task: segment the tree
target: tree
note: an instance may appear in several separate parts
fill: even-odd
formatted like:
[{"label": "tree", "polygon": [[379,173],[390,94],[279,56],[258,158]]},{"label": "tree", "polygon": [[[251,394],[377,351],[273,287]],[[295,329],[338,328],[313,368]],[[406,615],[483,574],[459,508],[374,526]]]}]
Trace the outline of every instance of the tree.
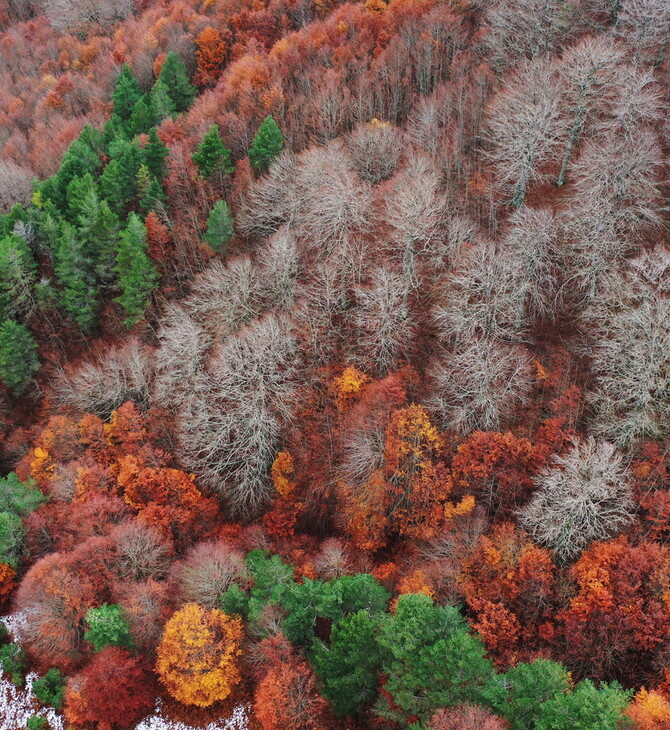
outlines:
[{"label": "tree", "polygon": [[387,122],[383,122],[377,119],[373,119],[368,123],[359,124],[349,136],[347,140],[347,147],[358,173],[363,180],[375,184],[392,177],[397,167],[402,151],[402,138],[398,129]]},{"label": "tree", "polygon": [[267,171],[271,163],[279,154],[282,150],[284,145],[284,137],[279,127],[272,116],[268,115],[261,124],[255,136],[249,149],[249,157],[252,167],[262,172]]},{"label": "tree", "polygon": [[85,640],[92,644],[96,653],[108,646],[115,646],[130,649],[132,644],[128,624],[124,617],[122,608],[116,604],[104,604],[98,608],[90,608],[85,616],[89,628],[84,635]]},{"label": "tree", "polygon": [[439,710],[431,717],[428,730],[471,730],[475,728],[479,730],[507,730],[503,720],[491,714],[484,708],[478,705],[466,704],[456,706],[452,708]]},{"label": "tree", "polygon": [[196,151],[193,155],[193,160],[202,176],[209,179],[216,179],[221,186],[225,183],[227,174],[233,173],[235,169],[231,159],[230,150],[223,144],[217,123],[209,127]]},{"label": "tree", "polygon": [[[492,677],[493,669],[480,640],[468,634],[467,625],[455,607],[435,605],[429,596],[418,594],[406,594],[399,597],[395,613],[384,617],[379,636],[379,642],[383,652],[382,670],[387,678],[382,689],[389,694],[405,719],[411,716],[427,719],[439,708],[465,702],[478,702],[486,685]],[[389,708],[384,714],[397,716],[395,711]]]},{"label": "tree", "polygon": [[119,235],[119,219],[110,209],[106,201],[100,201],[96,191],[90,190],[81,202],[77,223],[77,227],[83,248],[83,254],[92,264],[93,271],[98,282],[106,286],[110,286],[114,278],[114,267]]},{"label": "tree", "polygon": [[503,87],[499,92],[488,109],[486,127],[486,138],[490,146],[488,155],[496,170],[503,189],[511,193],[510,204],[515,207],[523,206],[530,183],[543,178],[542,167],[547,160],[552,159],[560,139],[558,122],[559,116],[558,96],[553,91],[555,84],[553,80],[554,72],[546,61],[535,61],[523,65],[514,80]]},{"label": "tree", "polygon": [[[98,312],[97,289],[95,284],[94,265],[87,242],[79,234],[76,228],[65,221],[61,227],[61,233],[54,256],[55,269],[60,288],[60,301],[62,306],[84,332],[90,332],[96,324]],[[89,229],[85,227],[84,232],[88,237]]]},{"label": "tree", "polygon": [[13,235],[0,238],[0,320],[5,318],[28,319],[35,309],[35,302],[33,290],[36,282],[37,267],[32,253],[29,248],[25,239],[17,235]]},{"label": "tree", "polygon": [[139,86],[137,79],[128,65],[124,64],[116,80],[112,97],[113,99],[113,114],[124,122],[128,122],[137,104],[142,97],[142,92]]},{"label": "tree", "polygon": [[539,708],[539,716],[534,724],[537,730],[616,730],[621,727],[622,714],[631,697],[632,691],[623,689],[615,682],[608,684],[604,683],[597,688],[590,680],[582,680],[572,692],[558,694],[554,698],[542,703]]},{"label": "tree", "polygon": [[208,218],[207,226],[207,230],[203,238],[208,242],[217,253],[225,254],[225,245],[234,235],[233,219],[227,201],[220,200],[215,203]]},{"label": "tree", "polygon": [[310,653],[310,660],[321,683],[323,695],[329,702],[336,715],[345,716],[357,713],[377,698],[377,674],[381,664],[381,654],[377,639],[379,628],[379,619],[362,610],[345,617],[332,627],[328,644],[320,640],[315,640]]},{"label": "tree", "polygon": [[155,120],[158,125],[166,119],[175,116],[176,112],[176,105],[172,98],[170,91],[166,83],[159,77],[152,88],[150,93],[151,105],[155,114]]},{"label": "tree", "polygon": [[206,26],[195,39],[197,47],[196,54],[198,65],[195,81],[198,86],[207,86],[213,84],[219,76],[225,60],[227,49],[226,44],[218,30],[211,26]]},{"label": "tree", "polygon": [[124,323],[127,327],[131,327],[141,320],[150,302],[149,297],[156,284],[158,275],[154,266],[147,255],[146,228],[143,222],[136,214],[132,213],[129,217],[126,229],[121,235],[117,256],[116,270],[122,295],[117,298],[127,316]]},{"label": "tree", "polygon": [[18,643],[10,643],[0,647],[0,669],[8,676],[10,680],[15,686],[20,687],[24,684],[27,665],[26,656],[24,651]]},{"label": "tree", "polygon": [[156,691],[155,680],[142,659],[131,656],[125,649],[111,646],[100,651],[82,671],[69,677],[65,693],[64,716],[69,723],[80,724],[95,723],[99,727],[104,725],[126,727],[138,722],[154,708]]},{"label": "tree", "polygon": [[36,698],[43,705],[59,709],[63,706],[66,678],[57,668],[50,668],[44,675],[33,682],[32,688]]},{"label": "tree", "polygon": [[622,463],[622,457],[611,443],[597,441],[592,437],[585,441],[572,440],[572,448],[563,456],[554,456],[551,465],[540,472],[536,478],[537,493],[520,513],[520,523],[538,543],[555,549],[558,559],[565,561],[576,556],[593,541],[606,539],[615,535],[632,520],[634,512],[629,476]]},{"label": "tree", "polygon": [[13,320],[9,319],[0,324],[0,379],[14,394],[18,396],[24,393],[34,376],[40,368],[37,352],[37,345],[29,329]]},{"label": "tree", "polygon": [[188,110],[191,105],[196,94],[196,90],[191,84],[183,61],[177,53],[171,51],[167,55],[163,64],[161,70],[158,80],[165,84],[168,93],[174,104],[175,112],[184,112]]},{"label": "tree", "polygon": [[156,670],[160,680],[173,698],[185,704],[207,707],[228,697],[241,679],[237,657],[242,653],[239,647],[242,637],[242,625],[239,617],[231,617],[216,609],[208,610],[190,602],[177,611],[166,624],[157,653]]},{"label": "tree", "polygon": [[152,127],[149,131],[147,143],[144,148],[144,158],[146,166],[154,177],[159,180],[163,178],[167,169],[165,160],[169,155],[169,148],[159,137],[155,127]]},{"label": "tree", "polygon": [[134,107],[130,118],[127,124],[127,128],[129,132],[129,136],[133,136],[146,133],[153,127],[156,121],[156,113],[152,106],[150,94],[144,94],[137,102]]},{"label": "tree", "polygon": [[670,703],[663,694],[655,691],[648,691],[643,688],[635,695],[634,701],[627,709],[625,713],[633,722],[633,726],[635,730],[663,730],[663,727],[670,722]]}]

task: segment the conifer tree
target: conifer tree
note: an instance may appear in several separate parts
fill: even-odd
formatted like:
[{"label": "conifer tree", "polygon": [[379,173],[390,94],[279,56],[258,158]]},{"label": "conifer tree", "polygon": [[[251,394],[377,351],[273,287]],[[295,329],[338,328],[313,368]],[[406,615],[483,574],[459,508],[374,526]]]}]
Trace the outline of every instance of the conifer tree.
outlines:
[{"label": "conifer tree", "polygon": [[0,379],[17,396],[24,392],[40,366],[37,355],[37,345],[30,331],[23,325],[13,320],[8,319],[0,325]]},{"label": "conifer tree", "polygon": [[155,120],[158,125],[167,118],[175,115],[176,111],[176,107],[166,83],[159,77],[155,83],[150,93],[151,102],[155,115]]},{"label": "conifer tree", "polygon": [[110,146],[109,151],[111,158],[100,179],[100,189],[102,197],[107,201],[110,209],[118,215],[122,215],[125,205],[135,198],[137,193],[137,175],[142,164],[142,151],[136,142],[130,142],[117,137]]},{"label": "conifer tree", "polygon": [[208,218],[208,229],[203,239],[210,244],[217,253],[225,253],[225,244],[234,236],[233,219],[228,204],[224,201],[220,200],[213,207]]},{"label": "conifer tree", "polygon": [[155,286],[158,276],[156,270],[147,253],[147,237],[145,225],[137,214],[130,213],[126,230],[122,233],[117,254],[117,264],[116,269],[121,294],[116,300],[123,308],[127,316],[123,323],[128,327],[132,327],[141,320],[149,304],[149,297]]},{"label": "conifer tree", "polygon": [[149,138],[147,143],[144,148],[144,156],[145,164],[153,176],[159,180],[161,180],[165,174],[166,170],[166,159],[169,155],[169,148],[162,141],[158,135],[156,128],[154,126],[149,132]]},{"label": "conifer tree", "polygon": [[67,213],[67,218],[71,223],[76,223],[81,212],[81,208],[84,200],[91,192],[97,196],[97,185],[91,173],[87,173],[83,176],[73,178],[67,186],[66,195],[67,204],[68,208]]},{"label": "conifer tree", "polygon": [[114,280],[114,268],[119,236],[119,219],[110,209],[106,201],[100,199],[95,191],[91,190],[82,201],[78,221],[78,228],[88,257],[92,262],[93,270],[98,283],[109,286]]},{"label": "conifer tree", "polygon": [[16,235],[0,238],[0,320],[9,317],[15,318],[30,315],[34,308],[33,288],[36,278],[37,267],[31,251],[23,238]]},{"label": "conifer tree", "polygon": [[64,309],[75,321],[84,332],[90,332],[96,323],[98,307],[96,299],[96,291],[93,262],[90,256],[85,243],[78,234],[76,229],[70,223],[63,223],[61,229],[61,235],[54,255],[56,275],[60,286],[60,302]]},{"label": "conifer tree", "polygon": [[137,180],[138,195],[141,208],[147,212],[158,209],[167,202],[167,197],[161,185],[158,181],[150,172],[146,165],[142,165],[138,171]]},{"label": "conifer tree", "polygon": [[138,81],[128,65],[124,64],[120,73],[117,78],[113,95],[113,115],[119,119],[125,122],[129,120],[137,103],[142,96]]},{"label": "conifer tree", "polygon": [[249,152],[249,160],[254,168],[263,172],[267,170],[272,162],[282,150],[284,145],[284,137],[278,125],[272,116],[269,114],[261,124],[252,142]]},{"label": "conifer tree", "polygon": [[235,170],[232,162],[230,150],[225,146],[221,138],[218,125],[214,124],[210,126],[197,150],[193,156],[193,160],[202,176],[206,178],[211,178],[216,174],[227,173],[231,173]]},{"label": "conifer tree", "polygon": [[196,91],[190,82],[185,66],[180,56],[174,52],[169,52],[166,57],[159,76],[159,80],[163,82],[167,88],[168,93],[174,104],[175,112],[182,112],[187,111],[194,99]]},{"label": "conifer tree", "polygon": [[152,105],[150,96],[146,94],[139,99],[134,108],[130,118],[126,126],[130,136],[146,133],[148,130],[154,126],[156,115]]}]

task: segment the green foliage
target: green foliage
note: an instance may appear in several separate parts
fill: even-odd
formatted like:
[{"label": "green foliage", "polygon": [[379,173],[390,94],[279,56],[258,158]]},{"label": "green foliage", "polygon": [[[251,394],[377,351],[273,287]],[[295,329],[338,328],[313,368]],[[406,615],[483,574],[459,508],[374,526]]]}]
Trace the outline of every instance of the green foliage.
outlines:
[{"label": "green foliage", "polygon": [[[478,703],[493,675],[492,663],[485,657],[485,650],[481,639],[470,634],[466,623],[455,607],[435,605],[429,596],[409,594],[399,596],[395,615],[383,615],[379,639],[384,658],[382,669],[387,678],[384,689],[390,693],[396,705],[408,715],[427,719],[436,709],[466,702]],[[380,715],[389,716],[384,707],[379,706]]]},{"label": "green foliage", "polygon": [[0,666],[4,672],[15,686],[20,687],[24,684],[26,668],[27,663],[24,651],[17,643],[12,643],[0,647]]},{"label": "green foliage", "polygon": [[61,225],[61,235],[54,253],[55,272],[60,286],[60,301],[62,306],[84,332],[90,332],[94,327],[97,320],[98,304],[96,298],[97,290],[94,273],[94,262],[85,240],[80,237],[75,227],[66,222]]},{"label": "green foliage", "polygon": [[30,315],[34,306],[33,288],[36,280],[37,266],[32,253],[26,242],[20,235],[4,236],[0,241],[0,320],[7,318],[19,318]]},{"label": "green foliage", "polygon": [[115,261],[119,238],[119,219],[110,209],[106,201],[100,200],[96,191],[90,190],[82,201],[77,223],[84,254],[98,283],[104,285],[109,285],[113,282]]},{"label": "green foliage", "polygon": [[47,671],[45,675],[33,682],[33,692],[38,701],[43,705],[60,709],[63,703],[66,678],[57,668],[52,668]]},{"label": "green foliage", "polygon": [[18,565],[23,549],[24,530],[21,518],[17,515],[10,512],[0,512],[0,562],[5,563],[16,569]]},{"label": "green foliage", "polygon": [[129,66],[125,64],[124,65],[116,80],[115,87],[112,97],[113,99],[113,115],[124,122],[130,120],[136,105],[142,96],[142,92],[135,76]]},{"label": "green foliage", "polygon": [[46,501],[46,497],[40,490],[36,488],[31,479],[26,482],[21,482],[15,473],[11,472],[5,477],[0,479],[0,512],[11,512],[21,517],[26,517]]},{"label": "green foliage", "polygon": [[91,173],[87,173],[83,176],[73,178],[68,185],[66,192],[67,208],[66,217],[71,223],[76,223],[81,213],[83,202],[86,198],[92,194],[97,196],[97,185]]},{"label": "green foliage", "polygon": [[147,250],[146,227],[137,214],[131,213],[129,217],[126,229],[122,234],[118,249],[116,270],[121,294],[116,300],[122,307],[127,316],[123,323],[128,327],[132,327],[141,320],[150,302],[150,296],[157,282],[158,276],[155,268],[148,256]]},{"label": "green foliage", "polygon": [[180,56],[174,52],[168,53],[164,62],[158,79],[163,82],[173,103],[176,112],[184,112],[191,106],[196,94],[196,89],[190,82],[185,66]]},{"label": "green foliage", "polygon": [[37,345],[30,331],[27,327],[10,319],[0,324],[0,379],[17,396],[23,394],[40,367],[37,354]]},{"label": "green foliage", "polygon": [[570,679],[566,670],[562,665],[546,660],[539,660],[530,664],[522,663],[509,670],[506,674],[497,676],[487,691],[487,701],[497,713],[505,717],[510,724],[510,730],[526,730],[534,727],[542,703],[568,691],[570,687]]},{"label": "green foliage", "polygon": [[294,575],[293,567],[284,563],[278,555],[271,556],[264,550],[254,550],[247,554],[246,563],[252,577],[252,588],[249,601],[248,619],[253,622],[258,619],[264,607],[271,599],[275,595],[282,590],[293,581]]},{"label": "green foliage", "polygon": [[261,124],[252,142],[248,155],[252,166],[259,171],[266,171],[272,162],[282,150],[284,145],[284,137],[279,127],[272,116],[269,114]]},{"label": "green foliage", "polygon": [[147,132],[154,126],[156,119],[156,114],[151,102],[151,97],[145,94],[136,103],[127,125],[129,136],[139,135]]},{"label": "green foliage", "polygon": [[123,213],[125,206],[137,196],[137,175],[143,162],[143,153],[136,141],[130,142],[121,138],[117,138],[109,145],[109,152],[111,159],[100,178],[99,184],[102,198],[106,200],[111,210],[119,216]]},{"label": "green foliage", "polygon": [[0,229],[0,234],[2,237],[6,236],[10,236],[14,234],[14,229],[17,222],[27,222],[29,219],[29,215],[25,208],[22,204],[18,203],[13,206],[8,214],[0,217],[1,224]]},{"label": "green foliage", "polygon": [[165,82],[159,77],[156,81],[150,93],[151,104],[155,114],[156,123],[159,124],[167,118],[172,117],[176,114],[176,107]]},{"label": "green foliage", "polygon": [[9,632],[4,622],[0,621],[0,645],[8,643],[9,639]]},{"label": "green foliage", "polygon": [[230,615],[238,615],[247,618],[249,610],[249,597],[247,593],[240,588],[237,584],[233,584],[223,595],[220,600],[220,604],[221,610]]},{"label": "green foliage", "polygon": [[165,174],[166,170],[166,159],[169,154],[169,148],[163,143],[154,127],[149,132],[149,138],[147,143],[144,148],[144,161],[151,174],[159,180],[161,180]]},{"label": "green foliage", "polygon": [[534,730],[617,730],[622,727],[622,713],[632,698],[633,690],[625,690],[616,682],[604,683],[597,687],[589,680],[584,680],[575,687],[573,692],[558,694],[554,698],[542,703],[539,708],[539,715],[534,726]]},{"label": "green foliage", "polygon": [[234,233],[233,219],[227,201],[219,200],[213,207],[208,218],[208,225],[207,230],[203,238],[218,253],[225,253],[225,244],[233,237]]},{"label": "green foliage", "polygon": [[161,185],[156,178],[152,176],[147,166],[142,164],[138,173],[137,180],[138,191],[140,200],[140,205],[144,212],[148,212],[152,210],[159,210],[167,201],[167,197]]},{"label": "green foliage", "polygon": [[132,645],[132,640],[128,623],[124,617],[122,607],[116,604],[104,604],[98,608],[90,608],[86,614],[86,621],[89,627],[84,636],[85,640],[91,643],[96,653],[108,646],[115,646],[129,649]]},{"label": "green foliage", "polygon": [[321,692],[329,702],[336,715],[343,716],[355,714],[377,697],[377,675],[382,659],[377,638],[379,627],[379,617],[362,610],[343,618],[333,626],[328,645],[316,639],[309,657],[321,682]]},{"label": "green foliage", "polygon": [[202,176],[210,179],[215,174],[234,172],[234,166],[232,162],[230,150],[225,146],[221,138],[218,125],[213,123],[205,134],[202,141],[193,156],[193,160]]},{"label": "green foliage", "polygon": [[49,730],[49,723],[47,719],[43,716],[34,715],[27,719],[26,726],[27,730]]}]

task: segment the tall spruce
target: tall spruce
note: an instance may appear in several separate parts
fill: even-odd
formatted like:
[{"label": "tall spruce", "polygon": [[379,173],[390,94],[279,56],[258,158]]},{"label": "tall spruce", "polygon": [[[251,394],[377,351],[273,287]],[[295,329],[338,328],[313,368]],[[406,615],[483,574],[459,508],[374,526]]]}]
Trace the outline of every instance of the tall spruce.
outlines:
[{"label": "tall spruce", "polygon": [[213,207],[208,218],[208,225],[204,240],[209,243],[215,251],[222,254],[225,253],[225,244],[233,237],[234,233],[233,218],[228,205],[226,201],[220,200]]},{"label": "tall spruce", "polygon": [[278,125],[272,116],[268,115],[261,124],[252,142],[248,155],[252,166],[256,169],[262,172],[266,171],[272,162],[282,150],[284,145],[284,137]]},{"label": "tall spruce", "polygon": [[17,396],[23,394],[40,366],[37,354],[37,345],[30,331],[27,327],[9,318],[0,325],[0,380]]},{"label": "tall spruce", "polygon": [[205,134],[202,141],[193,156],[193,160],[202,176],[206,178],[210,178],[223,173],[229,174],[234,172],[234,166],[232,162],[230,150],[225,146],[221,138],[219,128],[217,124],[212,124]]},{"label": "tall spruce", "polygon": [[142,92],[137,79],[128,65],[124,64],[121,71],[116,79],[115,88],[113,92],[113,115],[124,122],[129,121],[136,105],[142,96]]},{"label": "tall spruce", "polygon": [[144,148],[144,158],[146,166],[154,177],[161,180],[165,174],[167,166],[166,159],[169,155],[169,148],[162,141],[159,136],[155,127],[149,131],[147,143]]},{"label": "tall spruce", "polygon": [[196,89],[190,82],[184,63],[179,55],[174,52],[168,53],[164,62],[158,79],[163,82],[167,88],[168,93],[174,104],[175,112],[183,112],[189,109],[196,95]]},{"label": "tall spruce", "polygon": [[131,213],[128,218],[126,230],[122,233],[117,253],[117,261],[116,270],[121,294],[116,300],[122,307],[127,316],[124,322],[125,326],[131,327],[141,320],[150,302],[150,296],[158,280],[158,274],[147,253],[147,239],[146,228],[140,217],[136,213]]},{"label": "tall spruce", "polygon": [[74,320],[84,332],[90,332],[97,322],[98,304],[96,298],[97,291],[94,272],[94,264],[85,241],[81,237],[73,225],[66,222],[61,225],[61,234],[54,256],[55,270],[60,289],[59,298],[62,307]]}]

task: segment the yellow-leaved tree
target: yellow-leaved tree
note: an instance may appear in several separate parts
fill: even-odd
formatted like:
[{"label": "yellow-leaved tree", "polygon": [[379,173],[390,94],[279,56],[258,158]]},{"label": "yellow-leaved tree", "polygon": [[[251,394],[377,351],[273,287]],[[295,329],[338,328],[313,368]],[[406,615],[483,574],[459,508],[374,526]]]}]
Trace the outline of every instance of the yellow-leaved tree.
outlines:
[{"label": "yellow-leaved tree", "polygon": [[172,697],[185,704],[207,707],[228,697],[241,678],[238,663],[243,632],[241,620],[215,609],[209,610],[190,602],[177,611],[166,624],[157,653],[156,670],[160,679]]}]

